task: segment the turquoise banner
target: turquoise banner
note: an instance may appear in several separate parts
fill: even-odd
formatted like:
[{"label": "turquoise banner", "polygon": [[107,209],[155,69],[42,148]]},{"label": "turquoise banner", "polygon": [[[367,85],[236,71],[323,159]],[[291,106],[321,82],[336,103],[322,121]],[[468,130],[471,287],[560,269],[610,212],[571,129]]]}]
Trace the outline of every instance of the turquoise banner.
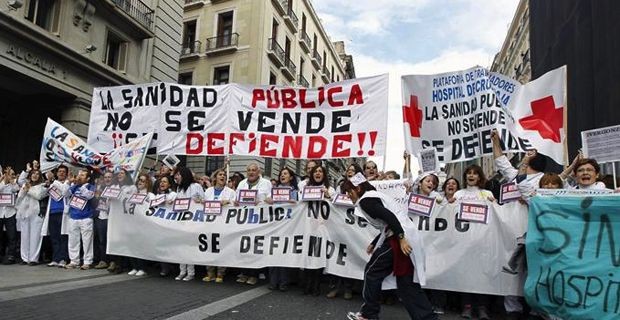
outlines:
[{"label": "turquoise banner", "polygon": [[561,318],[565,320],[576,319],[582,320],[587,319],[620,319],[620,196],[537,196],[531,200],[529,212],[528,231],[526,242],[528,273],[524,289],[525,297],[532,308]]}]

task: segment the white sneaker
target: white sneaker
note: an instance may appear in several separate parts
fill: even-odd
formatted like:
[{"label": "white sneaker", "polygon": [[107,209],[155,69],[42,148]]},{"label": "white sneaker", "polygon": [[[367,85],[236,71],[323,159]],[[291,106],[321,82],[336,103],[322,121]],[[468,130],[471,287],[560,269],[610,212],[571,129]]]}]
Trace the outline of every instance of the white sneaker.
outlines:
[{"label": "white sneaker", "polygon": [[176,278],[175,276],[175,280],[179,281],[184,279],[186,275],[185,273],[180,273]]},{"label": "white sneaker", "polygon": [[49,267],[54,267],[56,266],[57,268],[58,264],[58,263],[54,261],[51,262],[46,265]]},{"label": "white sneaker", "polygon": [[188,275],[181,280],[186,281],[190,281],[194,279],[194,276],[192,275]]},{"label": "white sneaker", "polygon": [[58,262],[57,266],[60,268],[64,268],[66,266],[66,262],[64,260],[60,260],[62,261]]},{"label": "white sneaker", "polygon": [[136,276],[144,276],[148,273],[144,272],[146,271],[140,270],[136,272],[135,275]]},{"label": "white sneaker", "polygon": [[138,270],[134,269],[132,269],[129,273],[128,271],[128,275],[131,275],[132,276],[137,274]]}]

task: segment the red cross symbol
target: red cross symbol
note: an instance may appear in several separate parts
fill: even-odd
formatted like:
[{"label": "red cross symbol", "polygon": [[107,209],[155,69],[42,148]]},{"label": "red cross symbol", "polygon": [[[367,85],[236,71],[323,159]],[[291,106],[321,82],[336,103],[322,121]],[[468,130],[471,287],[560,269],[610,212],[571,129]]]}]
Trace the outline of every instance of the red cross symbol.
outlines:
[{"label": "red cross symbol", "polygon": [[531,107],[533,114],[529,116],[520,119],[519,122],[524,129],[538,131],[540,135],[543,139],[549,139],[557,143],[561,143],[560,133],[560,129],[563,128],[563,107],[556,108],[554,100],[552,96],[547,96],[547,97],[537,100],[531,102]]},{"label": "red cross symbol", "polygon": [[422,123],[422,112],[418,106],[418,97],[414,95],[410,95],[410,101],[408,106],[406,105],[402,106],[403,114],[403,122],[409,124],[410,134],[413,137],[420,137],[420,130]]}]

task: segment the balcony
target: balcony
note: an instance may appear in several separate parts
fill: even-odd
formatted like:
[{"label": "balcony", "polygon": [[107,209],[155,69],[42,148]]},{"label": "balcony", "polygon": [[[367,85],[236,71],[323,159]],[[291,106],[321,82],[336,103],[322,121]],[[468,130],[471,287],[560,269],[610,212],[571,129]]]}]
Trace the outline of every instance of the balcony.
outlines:
[{"label": "balcony", "polygon": [[[139,0],[107,0],[107,3],[111,3],[116,12],[127,17],[132,22],[133,22],[128,31],[136,31],[136,36],[143,39],[148,38],[152,38],[154,35],[153,31],[154,11],[141,1]],[[118,27],[122,27],[122,25]]]},{"label": "balcony", "polygon": [[276,67],[280,67],[284,65],[285,59],[285,53],[281,46],[277,43],[276,39],[270,38],[268,41],[268,56],[276,66]]},{"label": "balcony", "polygon": [[324,82],[324,83],[328,83],[332,82],[331,79],[331,74],[327,66],[323,66],[322,71],[322,75],[321,75]]},{"label": "balcony", "polygon": [[180,57],[182,59],[196,58],[200,56],[201,49],[201,45],[202,45],[200,41],[195,41],[183,45],[183,46]]},{"label": "balcony", "polygon": [[309,82],[300,74],[298,78],[298,85],[302,87],[308,88],[309,86]]},{"label": "balcony", "polygon": [[[283,15],[284,21],[290,29],[292,33],[297,33],[298,31],[298,18],[291,7],[287,7],[286,13]],[[287,3],[287,1],[286,0],[282,0],[282,1]]]},{"label": "balcony", "polygon": [[200,8],[205,5],[203,0],[184,0],[184,10],[187,11]]},{"label": "balcony", "polygon": [[288,1],[284,0],[272,0],[272,3],[274,7],[279,14],[284,15],[288,6]]},{"label": "balcony", "polygon": [[295,79],[296,73],[296,65],[294,64],[290,58],[285,58],[285,61],[284,66],[281,67],[281,70],[284,75],[289,81],[293,81]]},{"label": "balcony", "polygon": [[238,50],[238,43],[239,33],[233,33],[231,34],[221,35],[219,36],[208,38],[206,43],[206,47],[205,51],[207,55],[215,55],[232,53]]},{"label": "balcony", "polygon": [[320,70],[321,68],[322,62],[322,58],[320,54],[315,50],[314,50],[312,54],[311,61],[314,66],[317,69],[315,70]]},{"label": "balcony", "polygon": [[300,46],[304,52],[309,53],[311,50],[312,45],[311,40],[307,33],[306,34],[305,30],[301,30],[299,41]]}]

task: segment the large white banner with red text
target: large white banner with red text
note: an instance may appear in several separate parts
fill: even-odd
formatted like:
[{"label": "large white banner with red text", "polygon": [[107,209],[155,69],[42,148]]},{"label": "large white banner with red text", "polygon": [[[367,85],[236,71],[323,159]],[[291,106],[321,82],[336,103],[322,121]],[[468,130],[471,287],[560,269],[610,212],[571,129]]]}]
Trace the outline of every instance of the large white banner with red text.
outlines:
[{"label": "large white banner with red text", "polygon": [[498,129],[504,151],[523,152],[533,148],[550,157],[557,163],[565,163],[564,143],[566,132],[564,124],[566,66],[549,72],[539,78],[524,85],[503,75],[489,71],[481,67],[474,67],[466,70],[433,75],[411,75],[402,77],[404,136],[407,151],[416,155],[421,149],[432,147],[436,148],[440,162],[447,163],[465,161],[492,153],[491,129]]},{"label": "large white banner with red text", "polygon": [[373,77],[348,80],[313,89],[273,86],[253,86],[233,84],[218,86],[190,86],[162,83],[96,88],[93,94],[88,142],[98,150],[107,151],[150,132],[154,133],[153,144],[159,154],[207,155],[213,156],[230,154],[299,159],[341,158],[375,156],[381,156],[385,153],[387,124],[388,75]]}]

